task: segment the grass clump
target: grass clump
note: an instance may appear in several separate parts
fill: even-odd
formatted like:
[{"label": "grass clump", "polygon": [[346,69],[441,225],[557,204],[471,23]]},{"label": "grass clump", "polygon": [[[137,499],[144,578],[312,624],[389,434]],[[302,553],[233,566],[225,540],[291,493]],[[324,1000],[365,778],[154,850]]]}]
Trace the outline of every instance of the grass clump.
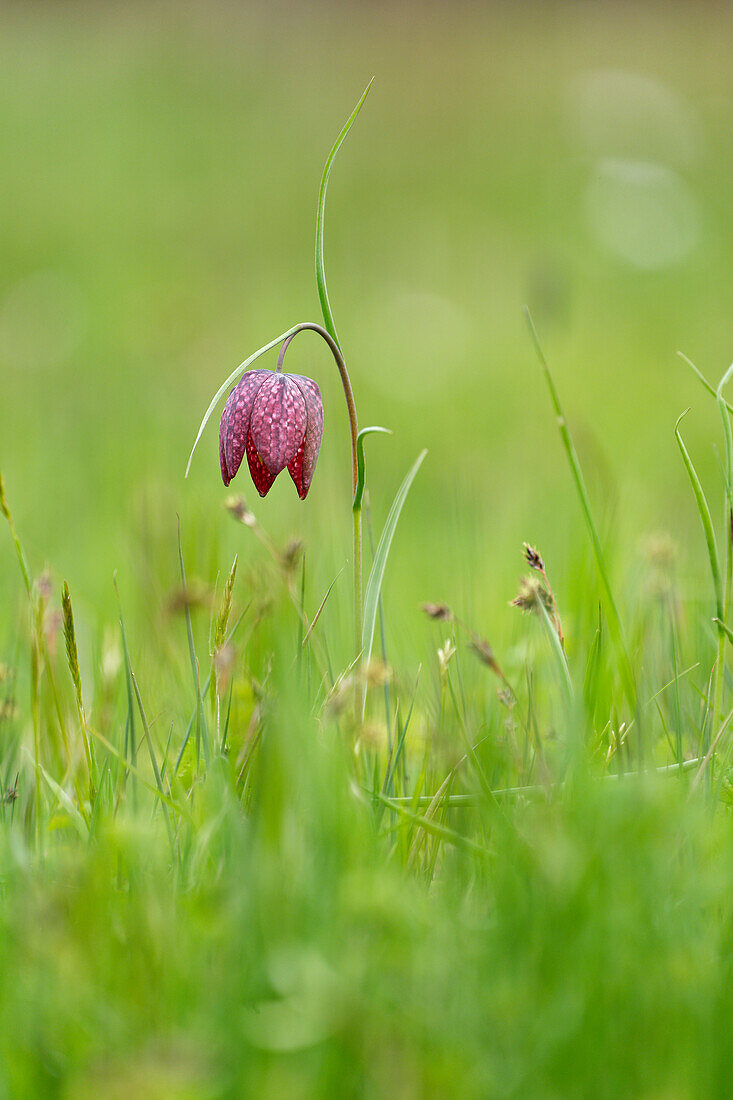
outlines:
[{"label": "grass clump", "polygon": [[[94,690],[87,690],[68,587],[62,588],[59,615],[48,576],[29,585],[30,714],[20,701],[23,662],[3,667],[0,832],[0,1089],[9,1095],[295,1095],[518,1096],[721,1095],[732,1067],[722,1023],[732,1011],[730,963],[733,884],[729,715],[716,728],[718,669],[723,713],[732,693],[710,616],[686,602],[676,583],[670,547],[655,541],[630,602],[628,652],[609,639],[604,613],[589,614],[588,580],[550,569],[539,550],[525,544],[524,563],[531,570],[514,602],[527,613],[518,643],[501,653],[446,604],[427,603],[422,621],[434,654],[418,674],[384,663],[349,664],[349,616],[340,614],[338,586],[310,619],[305,548],[281,550],[242,503],[246,555],[260,545],[258,570],[231,567],[218,600],[198,595],[181,563],[182,595],[163,621],[161,644],[167,654],[153,703],[143,701],[151,669],[139,679],[132,664],[139,641],[122,631],[93,667]],[[626,652],[634,655],[635,706],[624,693]],[[94,783],[83,738],[87,731],[93,747]],[[208,665],[198,663],[208,636]]]}]

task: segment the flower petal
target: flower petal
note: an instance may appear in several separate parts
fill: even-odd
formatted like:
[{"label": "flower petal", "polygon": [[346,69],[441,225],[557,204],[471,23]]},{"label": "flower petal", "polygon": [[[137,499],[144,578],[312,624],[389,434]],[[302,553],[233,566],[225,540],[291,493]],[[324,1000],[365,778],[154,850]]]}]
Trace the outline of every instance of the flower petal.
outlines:
[{"label": "flower petal", "polygon": [[271,372],[264,370],[253,370],[245,373],[240,381],[230,394],[225,405],[220,424],[220,458],[222,477],[225,485],[229,484],[237,472],[244,456],[249,429],[253,402],[260,387]]},{"label": "flower petal", "polygon": [[288,465],[288,470],[295,484],[300,499],[305,499],[311,484],[322,440],[324,415],[320,389],[315,381],[304,376],[291,375],[287,376],[298,386],[304,398],[307,415],[307,424],[303,441],[295,456]]},{"label": "flower petal", "polygon": [[261,497],[265,497],[269,491],[275,479],[276,475],[272,475],[262,461],[256,449],[250,432],[247,439],[246,450],[249,468],[254,483],[257,490]]},{"label": "flower petal", "polygon": [[256,451],[273,478],[292,461],[303,441],[306,429],[307,419],[305,400],[299,386],[284,374],[269,374],[257,392],[252,409],[250,431]]}]

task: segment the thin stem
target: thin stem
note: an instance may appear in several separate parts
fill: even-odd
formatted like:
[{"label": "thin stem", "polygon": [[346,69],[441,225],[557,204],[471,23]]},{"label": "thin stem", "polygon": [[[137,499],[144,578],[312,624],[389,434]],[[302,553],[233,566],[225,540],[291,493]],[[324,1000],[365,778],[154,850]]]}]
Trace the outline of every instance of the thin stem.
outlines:
[{"label": "thin stem", "polygon": [[353,512],[354,593],[354,603],[355,621],[354,625],[355,655],[360,655],[362,651],[363,611],[362,578],[362,541],[361,508],[355,508]]},{"label": "thin stem", "polygon": [[348,411],[351,439],[352,461],[352,494],[355,494],[358,480],[357,440],[358,434],[358,424],[354,396],[345,362],[338,343],[323,326],[315,322],[302,322],[294,327],[282,346],[278,360],[277,369],[281,371],[284,354],[290,342],[299,331],[310,330],[317,332],[328,345],[333,355],[340,374]]},{"label": "thin stem", "polygon": [[276,368],[276,373],[283,373],[283,367],[284,357],[288,347],[297,333],[297,331],[290,334],[283,343],[279,353]]}]

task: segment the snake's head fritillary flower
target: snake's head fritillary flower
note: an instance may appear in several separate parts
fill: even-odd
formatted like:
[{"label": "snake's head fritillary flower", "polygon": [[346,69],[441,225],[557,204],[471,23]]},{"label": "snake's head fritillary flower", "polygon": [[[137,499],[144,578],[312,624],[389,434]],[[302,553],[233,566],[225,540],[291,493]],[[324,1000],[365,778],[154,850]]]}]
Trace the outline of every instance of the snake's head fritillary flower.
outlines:
[{"label": "snake's head fritillary flower", "polygon": [[309,491],[321,443],[323,430],[323,407],[320,391],[316,382],[304,376],[261,370],[253,370],[245,373],[226,401],[220,425],[220,461],[224,484],[228,485],[237,473],[245,453],[255,486],[262,497],[267,494],[278,474],[287,467],[302,501]]}]

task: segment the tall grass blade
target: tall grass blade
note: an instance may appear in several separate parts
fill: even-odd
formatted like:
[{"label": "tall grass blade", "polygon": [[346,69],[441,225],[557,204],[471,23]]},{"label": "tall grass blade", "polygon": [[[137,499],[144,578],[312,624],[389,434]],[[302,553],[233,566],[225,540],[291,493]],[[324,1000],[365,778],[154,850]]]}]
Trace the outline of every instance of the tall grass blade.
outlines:
[{"label": "tall grass blade", "polygon": [[[127,703],[127,713],[125,729],[125,737],[124,754],[125,764],[129,763],[132,767],[133,775],[136,764],[136,741],[134,696],[132,682],[132,669],[125,625],[116,577],[113,580],[117,601],[124,660]],[[135,798],[135,787],[133,783],[133,802]],[[126,776],[126,771],[122,774]]]},{"label": "tall grass blade", "polygon": [[340,349],[327,290],[324,261],[324,232],[326,196],[330,172],[337,153],[355,121],[373,83],[373,76],[339,134],[329,154],[324,167],[319,193],[316,226],[315,257],[315,269],[318,294],[325,327]]},{"label": "tall grass blade", "polygon": [[[189,602],[184,598],[185,615],[190,659],[197,710],[197,757],[200,742],[203,748],[204,758],[207,767],[210,761],[209,731],[204,708],[200,682],[199,666],[195,648]],[[178,533],[178,545],[181,579],[185,597],[186,585],[186,578],[182,552],[180,529],[179,522]]]},{"label": "tall grass blade", "polygon": [[378,791],[377,797],[383,804],[414,825],[424,830],[431,835],[483,860],[489,859],[487,850],[475,842],[451,829],[423,816],[411,812],[403,805]]},{"label": "tall grass blade", "polygon": [[534,345],[549,391],[563,445],[566,453],[592,546],[606,606],[606,615],[611,633],[619,658],[624,689],[631,709],[636,712],[637,700],[637,688],[619,612],[614,598],[609,575],[596,526],[593,517],[588,494],[577,453],[566,421],[557,390],[538,337],[529,309],[525,306],[525,314]]},{"label": "tall grass blade", "polygon": [[301,642],[301,649],[305,648],[308,641],[324,609],[331,592],[343,570],[343,567],[330,584],[319,606],[314,617],[307,630]]},{"label": "tall grass blade", "polygon": [[371,655],[378,603],[387,560],[396,528],[406,499],[415,477],[428,451],[423,449],[406,476],[396,495],[383,529],[377,548],[365,592],[362,637],[362,653],[364,661],[368,661]]},{"label": "tall grass blade", "polygon": [[[87,840],[89,836],[90,830],[81,814],[69,796],[57,782],[53,779],[39,761],[37,768],[40,775],[57,801],[62,805],[72,823],[82,839]],[[28,756],[27,750],[23,749],[24,753]]]},{"label": "tall grass blade", "polygon": [[9,525],[15,548],[17,557],[27,594],[31,595],[32,587],[29,568],[26,557],[19,539],[9,507],[6,496],[4,482],[2,474],[0,472],[0,512],[2,513]]},{"label": "tall grass blade", "polygon": [[147,745],[151,764],[159,794],[171,846],[173,850],[174,842],[173,832],[167,805],[168,800],[163,786],[162,779],[155,753],[151,735],[141,696],[134,673],[132,673],[132,682],[137,702]]},{"label": "tall grass blade", "polygon": [[542,600],[538,600],[538,606],[545,630],[557,664],[566,704],[569,708],[573,701],[574,695],[574,689],[566,655],[560,642],[556,628]]},{"label": "tall grass blade", "polygon": [[[697,377],[703,386],[712,396],[717,397],[717,393],[716,389],[707,379],[693,362],[682,352],[678,350],[677,354],[691,369]],[[725,400],[725,404],[729,412],[733,413],[733,407]]]},{"label": "tall grass blade", "polygon": [[692,488],[702,525],[711,569],[716,604],[717,618],[721,622],[725,621],[723,602],[723,588],[720,569],[718,552],[711,514],[702,486],[688,451],[682,439],[679,426],[688,409],[680,415],[675,425],[675,435]]}]

